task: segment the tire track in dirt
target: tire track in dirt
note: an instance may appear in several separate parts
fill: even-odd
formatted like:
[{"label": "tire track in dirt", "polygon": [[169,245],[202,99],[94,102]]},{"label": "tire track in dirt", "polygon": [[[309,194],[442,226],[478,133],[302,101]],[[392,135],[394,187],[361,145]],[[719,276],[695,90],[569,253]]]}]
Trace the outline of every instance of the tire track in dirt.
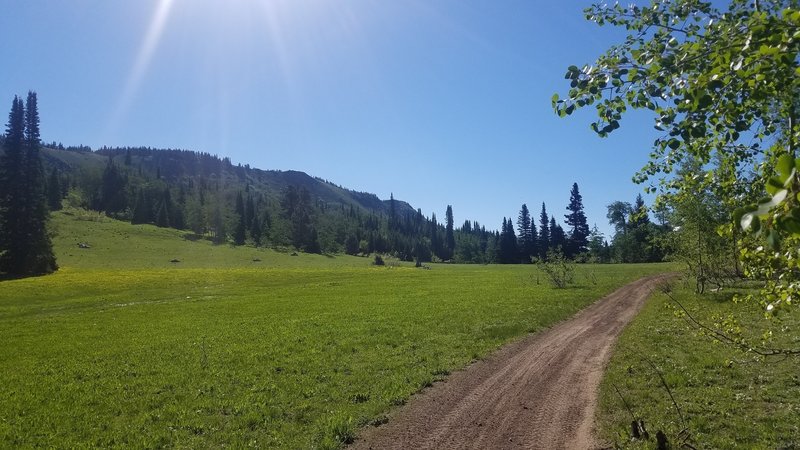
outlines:
[{"label": "tire track in dirt", "polygon": [[617,338],[625,326],[637,313],[656,286],[672,276],[666,273],[640,279],[621,288],[584,309],[568,320],[502,348],[487,358],[451,375],[445,382],[437,384],[412,398],[409,404],[393,413],[385,426],[365,429],[351,449],[589,449],[597,446],[594,436],[594,414],[599,384]]}]

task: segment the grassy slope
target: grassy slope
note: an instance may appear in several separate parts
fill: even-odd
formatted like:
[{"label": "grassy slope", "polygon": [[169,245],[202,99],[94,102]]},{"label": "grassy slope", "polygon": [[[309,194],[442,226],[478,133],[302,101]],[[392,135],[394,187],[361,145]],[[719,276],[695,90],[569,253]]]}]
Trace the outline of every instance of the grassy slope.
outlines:
[{"label": "grassy slope", "polygon": [[[646,360],[650,360],[663,374],[686,420],[686,426],[697,448],[800,448],[800,375],[797,358],[763,361],[755,356],[712,341],[709,337],[700,335],[682,318],[674,313],[673,304],[666,296],[660,294],[652,299],[638,317],[623,333],[602,384],[599,420],[604,437],[620,446],[635,448],[653,448],[653,442],[629,442],[629,430],[631,419],[614,387],[618,388],[637,416],[644,419],[652,436],[661,428],[674,444],[683,425],[658,376]],[[776,337],[773,346],[777,348],[800,348],[800,336],[797,332],[800,321],[800,313],[796,307],[779,322],[769,322],[764,319],[762,311],[752,305],[730,302],[732,291],[698,297],[687,288],[676,283],[677,290],[672,295],[703,323],[710,324],[731,314],[738,318],[745,337],[752,342],[758,342],[762,332],[770,328]]]},{"label": "grassy slope", "polygon": [[[127,224],[76,211],[54,215],[58,231],[55,246],[62,269],[53,276],[0,282],[0,447],[55,446],[218,447],[222,445],[295,448],[333,447],[353,434],[355,428],[378,420],[393,405],[401,404],[414,392],[515,337],[552,324],[627,281],[664,269],[658,266],[580,266],[578,288],[558,291],[536,283],[531,266],[434,266],[432,271],[402,267],[372,267],[368,258],[290,255],[269,250],[220,246],[182,240],[179,232]],[[92,248],[79,249],[77,242],[87,242]]]}]

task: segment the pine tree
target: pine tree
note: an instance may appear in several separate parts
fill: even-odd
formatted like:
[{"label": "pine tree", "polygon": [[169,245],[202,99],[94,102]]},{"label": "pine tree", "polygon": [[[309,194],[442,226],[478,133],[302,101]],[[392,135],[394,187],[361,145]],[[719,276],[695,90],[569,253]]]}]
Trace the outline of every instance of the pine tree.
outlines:
[{"label": "pine tree", "polygon": [[504,218],[499,239],[498,250],[498,255],[497,259],[499,263],[505,264],[518,263],[519,261],[519,253],[517,245],[517,238],[514,229],[512,218]]},{"label": "pine tree", "polygon": [[26,256],[25,273],[32,274],[41,274],[52,273],[58,269],[50,238],[47,229],[48,214],[45,191],[45,173],[40,156],[40,121],[38,112],[37,97],[35,92],[29,91],[26,101],[25,114],[26,162],[26,182],[28,190],[28,209],[30,216],[27,230],[29,241],[28,252]]},{"label": "pine tree", "polygon": [[6,131],[5,142],[5,151],[0,162],[0,211],[0,270],[16,274],[22,265],[25,251],[23,230],[25,226],[22,213],[25,206],[25,199],[22,195],[25,188],[25,181],[23,176],[25,149],[25,125],[24,106],[22,100],[16,96],[13,100]]},{"label": "pine tree", "polygon": [[252,195],[248,194],[244,210],[245,212],[244,217],[244,221],[247,226],[251,228],[252,224],[254,223],[253,220],[256,214],[255,211],[255,206],[254,201]]},{"label": "pine tree", "polygon": [[225,227],[224,218],[221,210],[218,204],[217,204],[212,213],[212,225],[213,235],[212,242],[217,245],[224,243],[227,239],[227,231]]},{"label": "pine tree", "polygon": [[435,213],[432,213],[430,221],[430,232],[431,250],[434,255],[441,259],[442,257],[442,249],[441,240],[439,234],[439,228],[436,217]]},{"label": "pine tree", "polygon": [[580,253],[586,251],[590,231],[582,202],[582,196],[580,195],[577,183],[573,183],[570,196],[570,202],[567,208],[569,214],[565,215],[566,224],[570,227],[569,237],[564,250],[567,257],[574,257]]},{"label": "pine tree", "polygon": [[241,191],[237,193],[235,208],[236,215],[235,220],[235,226],[233,236],[234,245],[244,245],[246,238],[246,216],[244,203]]},{"label": "pine tree", "polygon": [[99,209],[109,214],[117,213],[123,211],[127,208],[127,199],[125,189],[126,180],[119,172],[111,157],[109,157],[107,164],[102,177]]},{"label": "pine tree", "polygon": [[152,220],[152,207],[144,188],[140,188],[137,197],[132,213],[131,224],[141,224],[150,223]]},{"label": "pine tree", "polygon": [[396,208],[396,202],[393,196],[393,193],[390,193],[389,207],[389,211],[388,226],[389,230],[393,230],[396,226],[397,219]]},{"label": "pine tree", "polygon": [[453,213],[451,205],[448,205],[446,211],[446,229],[445,242],[448,259],[452,259],[453,255],[454,255],[455,245],[454,231],[453,227],[454,223]]},{"label": "pine tree", "polygon": [[155,224],[159,227],[169,227],[170,223],[169,222],[169,210],[168,206],[165,201],[162,201],[157,212]]},{"label": "pine tree", "polygon": [[62,209],[62,190],[61,181],[59,177],[57,169],[53,168],[51,171],[47,185],[47,200],[49,211],[57,211]]},{"label": "pine tree", "polygon": [[240,190],[237,194],[235,202],[235,210],[236,214],[242,217],[244,217],[245,213],[245,210],[243,198],[241,191]]},{"label": "pine tree", "polygon": [[566,236],[564,231],[560,224],[556,223],[554,218],[551,217],[549,225],[550,231],[550,242],[549,249],[556,251],[564,252],[564,248],[567,243]]},{"label": "pine tree", "polygon": [[519,246],[521,255],[526,263],[527,263],[534,254],[534,241],[530,213],[526,204],[523,204],[519,213],[517,221],[517,229],[519,237]]},{"label": "pine tree", "polygon": [[539,258],[546,261],[548,251],[550,247],[551,239],[549,221],[548,215],[546,211],[545,203],[542,203],[542,207],[540,215],[540,224],[538,244]]},{"label": "pine tree", "polygon": [[261,245],[262,237],[262,231],[259,218],[256,216],[254,216],[251,223],[250,228],[251,237],[256,247],[258,247]]},{"label": "pine tree", "polygon": [[6,152],[0,163],[0,182],[2,189],[0,196],[0,264],[0,270],[16,275],[33,275],[51,273],[58,269],[46,225],[48,217],[45,190],[45,175],[39,153],[40,139],[37,99],[35,92],[29,92],[25,106],[20,98],[15,96],[9,118],[6,136]]}]

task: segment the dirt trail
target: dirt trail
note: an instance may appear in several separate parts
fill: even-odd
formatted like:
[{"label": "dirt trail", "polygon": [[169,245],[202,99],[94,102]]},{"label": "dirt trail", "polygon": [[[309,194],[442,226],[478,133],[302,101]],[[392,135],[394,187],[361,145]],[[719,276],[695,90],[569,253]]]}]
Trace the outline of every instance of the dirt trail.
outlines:
[{"label": "dirt trail", "polygon": [[356,449],[595,449],[593,421],[599,383],[615,342],[625,325],[634,317],[658,283],[667,279],[670,275],[657,275],[644,278],[623,287],[579,312],[576,316],[551,328],[504,347],[486,359],[450,376],[447,380],[413,397],[409,404],[392,415],[387,425],[366,429],[351,448]]}]

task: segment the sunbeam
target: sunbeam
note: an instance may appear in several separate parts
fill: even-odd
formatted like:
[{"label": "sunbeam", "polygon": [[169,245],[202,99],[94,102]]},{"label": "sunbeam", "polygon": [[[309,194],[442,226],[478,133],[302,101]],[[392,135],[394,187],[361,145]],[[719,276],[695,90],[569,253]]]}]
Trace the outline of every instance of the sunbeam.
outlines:
[{"label": "sunbeam", "polygon": [[112,134],[118,128],[134,97],[150,64],[163,32],[171,11],[174,0],[159,0],[143,42],[136,57],[134,65],[127,80],[123,91],[112,114],[107,126],[107,134]]}]

